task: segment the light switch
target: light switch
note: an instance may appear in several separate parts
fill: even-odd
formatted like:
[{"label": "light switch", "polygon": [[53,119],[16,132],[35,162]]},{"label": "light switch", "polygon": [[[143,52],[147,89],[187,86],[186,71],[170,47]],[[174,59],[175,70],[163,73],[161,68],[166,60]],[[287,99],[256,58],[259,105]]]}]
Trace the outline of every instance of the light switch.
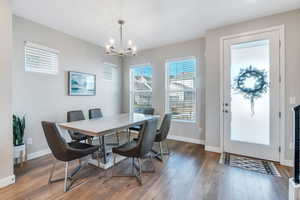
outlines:
[{"label": "light switch", "polygon": [[291,105],[297,104],[296,103],[296,98],[294,97],[290,97],[290,99],[289,100]]}]

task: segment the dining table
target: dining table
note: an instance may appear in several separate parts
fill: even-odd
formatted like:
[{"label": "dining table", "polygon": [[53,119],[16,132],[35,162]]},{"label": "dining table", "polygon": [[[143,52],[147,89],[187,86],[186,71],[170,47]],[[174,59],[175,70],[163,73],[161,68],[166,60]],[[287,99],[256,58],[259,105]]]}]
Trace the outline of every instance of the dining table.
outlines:
[{"label": "dining table", "polygon": [[[155,118],[160,119],[160,115],[148,115],[137,113],[123,113],[120,114],[94,119],[76,121],[64,123],[58,123],[58,126],[63,129],[68,130],[79,132],[79,133],[98,138],[99,142],[99,152],[101,152],[102,158],[100,162],[93,157],[89,162],[89,163],[104,169],[110,168],[113,164],[111,157],[111,152],[107,152],[106,144],[105,140],[105,136],[110,135],[113,133],[124,134],[128,133],[128,130],[130,127],[142,125],[148,120]],[[116,163],[126,158],[121,156],[117,156]]]}]

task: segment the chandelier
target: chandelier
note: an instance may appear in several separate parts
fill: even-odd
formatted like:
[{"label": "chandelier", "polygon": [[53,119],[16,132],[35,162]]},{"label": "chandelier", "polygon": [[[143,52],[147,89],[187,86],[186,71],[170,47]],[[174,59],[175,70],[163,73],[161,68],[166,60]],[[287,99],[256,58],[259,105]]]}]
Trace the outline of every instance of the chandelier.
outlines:
[{"label": "chandelier", "polygon": [[118,20],[118,24],[120,25],[120,44],[118,45],[115,44],[115,41],[112,37],[109,41],[109,44],[106,45],[106,52],[105,50],[106,55],[119,56],[135,56],[137,51],[136,45],[135,47],[130,39],[126,47],[123,43],[123,27],[125,23],[125,21],[123,20]]}]

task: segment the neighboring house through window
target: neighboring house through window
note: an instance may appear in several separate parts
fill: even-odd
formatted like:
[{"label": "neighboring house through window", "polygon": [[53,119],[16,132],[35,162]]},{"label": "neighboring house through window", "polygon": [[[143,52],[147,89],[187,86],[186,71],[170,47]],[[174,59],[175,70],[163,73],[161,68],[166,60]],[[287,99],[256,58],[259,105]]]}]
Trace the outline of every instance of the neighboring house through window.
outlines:
[{"label": "neighboring house through window", "polygon": [[145,107],[152,107],[152,66],[148,64],[143,64],[145,65],[139,65],[130,67],[130,111],[132,112],[136,109],[134,108]]},{"label": "neighboring house through window", "polygon": [[187,121],[194,122],[196,119],[196,59],[193,57],[189,58],[186,58],[170,60],[166,62],[166,91],[166,111],[173,113],[173,119],[183,121]]}]

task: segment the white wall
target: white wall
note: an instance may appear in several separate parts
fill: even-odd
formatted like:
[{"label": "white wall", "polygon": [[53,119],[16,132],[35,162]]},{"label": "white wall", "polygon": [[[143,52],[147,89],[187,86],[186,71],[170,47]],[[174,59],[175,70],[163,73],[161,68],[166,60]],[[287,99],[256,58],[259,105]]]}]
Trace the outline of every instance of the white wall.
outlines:
[{"label": "white wall", "polygon": [[12,107],[11,100],[11,86],[12,82],[11,65],[11,55],[12,47],[11,49],[12,37],[12,17],[10,1],[8,0],[2,0],[0,3],[0,89],[1,93],[0,100],[0,156],[0,188],[14,182],[13,170],[12,149],[12,126],[11,122],[12,118],[12,114],[11,107]]},{"label": "white wall", "polygon": [[[84,111],[87,117],[87,112],[89,108],[96,107],[102,108],[104,115],[111,115],[121,112],[122,93],[121,88],[121,74],[122,70],[119,58],[106,56],[104,54],[103,48],[97,46],[70,36],[47,27],[32,22],[19,17],[13,16],[13,45],[14,49],[13,58],[13,112],[19,114],[26,114],[27,125],[25,133],[25,139],[32,138],[34,144],[26,146],[29,154],[41,151],[48,148],[41,125],[42,120],[61,122],[66,120],[66,114],[68,110],[80,109]],[[50,75],[38,73],[24,72],[24,41],[29,41],[41,44],[60,51],[59,58],[59,75]],[[67,71],[75,71],[97,74],[97,92],[96,96],[68,96],[67,93],[68,82]],[[103,62],[108,62],[116,64],[120,67],[114,75],[114,81],[107,81],[102,78]]]},{"label": "white wall", "polygon": [[[184,137],[196,142],[204,139],[204,134],[203,132],[205,123],[204,121],[205,111],[204,104],[205,106],[204,89],[205,59],[204,57],[205,41],[202,37],[201,39],[194,40],[175,44],[157,48],[138,52],[138,55],[134,57],[127,57],[124,59],[123,90],[124,91],[123,98],[124,99],[123,106],[123,111],[128,113],[129,109],[129,71],[130,65],[135,65],[140,64],[151,63],[153,70],[153,105],[156,114],[160,114],[162,117],[165,112],[165,60],[173,58],[178,58],[192,56],[196,56],[198,63],[198,77],[199,82],[197,92],[197,99],[198,103],[197,112],[197,122],[195,123],[172,122],[171,130],[170,131],[170,135],[180,137]],[[200,134],[200,129],[203,131]]]},{"label": "white wall", "polygon": [[261,18],[212,30],[209,30],[206,35],[206,61],[207,65],[206,72],[206,118],[206,145],[214,147],[216,149],[220,147],[220,123],[219,119],[220,111],[220,37],[230,35],[267,28],[280,25],[284,25],[285,27],[286,73],[286,92],[285,96],[286,104],[285,106],[286,110],[286,115],[285,144],[285,160],[292,160],[293,151],[289,147],[293,140],[293,113],[292,108],[294,105],[289,105],[289,97],[296,97],[296,104],[300,104],[300,89],[299,91],[300,84],[299,80],[300,72],[300,58],[299,54],[300,50],[300,10],[296,10],[289,12],[275,15]]}]

